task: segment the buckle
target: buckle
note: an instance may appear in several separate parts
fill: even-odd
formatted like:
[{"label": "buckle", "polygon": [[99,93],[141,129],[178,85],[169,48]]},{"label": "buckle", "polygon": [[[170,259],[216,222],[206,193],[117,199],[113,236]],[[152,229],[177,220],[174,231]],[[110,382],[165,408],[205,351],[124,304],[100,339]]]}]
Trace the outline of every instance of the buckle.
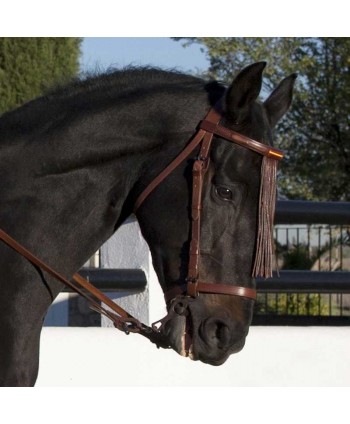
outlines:
[{"label": "buckle", "polygon": [[187,281],[187,295],[192,297],[195,298],[197,297],[199,293],[198,293],[197,289],[198,283],[198,279],[194,278],[188,278]]}]

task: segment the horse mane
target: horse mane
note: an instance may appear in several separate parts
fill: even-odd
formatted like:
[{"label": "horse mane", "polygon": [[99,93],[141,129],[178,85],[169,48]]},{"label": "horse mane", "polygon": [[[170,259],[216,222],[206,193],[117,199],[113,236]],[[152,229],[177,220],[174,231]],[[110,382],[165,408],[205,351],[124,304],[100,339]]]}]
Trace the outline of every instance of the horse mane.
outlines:
[{"label": "horse mane", "polygon": [[117,69],[111,68],[103,73],[93,73],[95,72],[85,73],[85,77],[77,77],[73,79],[68,83],[61,86],[57,86],[47,91],[46,95],[54,97],[65,97],[88,92],[96,94],[96,89],[99,93],[103,92],[103,94],[110,89],[117,89],[122,92],[131,88],[143,87],[146,83],[148,86],[161,85],[169,85],[182,83],[195,84],[202,82],[200,78],[194,76],[188,75],[174,69],[170,70],[165,70],[160,68],[150,67],[139,67],[129,66],[122,69]]},{"label": "horse mane", "polygon": [[102,108],[134,94],[141,95],[144,90],[168,89],[177,85],[187,88],[194,87],[202,87],[205,83],[202,79],[173,70],[163,70],[158,68],[142,67],[129,67],[119,70],[112,69],[98,75],[92,73],[84,77],[73,78],[70,82],[50,88],[41,96],[24,104],[19,107],[0,116],[0,129],[3,134],[9,131],[13,134],[34,131],[46,126],[51,122],[59,120],[62,116],[74,115],[80,111],[88,111],[95,108]]}]

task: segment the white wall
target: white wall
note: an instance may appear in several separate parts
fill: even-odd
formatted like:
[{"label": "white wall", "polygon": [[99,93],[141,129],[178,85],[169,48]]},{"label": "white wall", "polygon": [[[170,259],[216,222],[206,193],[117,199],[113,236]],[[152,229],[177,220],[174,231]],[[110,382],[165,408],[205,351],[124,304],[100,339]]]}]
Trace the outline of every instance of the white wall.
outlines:
[{"label": "white wall", "polygon": [[230,386],[350,386],[350,327],[251,327],[245,348],[239,353],[230,357],[226,363],[219,367],[213,367],[181,357],[171,350],[159,350],[145,338],[134,334],[127,336],[111,328],[73,328],[45,327],[43,331],[41,341],[40,368],[37,386]]},{"label": "white wall", "polygon": [[[153,268],[151,255],[147,244],[143,238],[137,221],[132,216],[121,226],[111,239],[104,244],[101,249],[101,268],[110,268],[127,269],[140,268],[146,273],[147,285],[146,289],[143,293],[137,294],[124,293],[121,295],[117,293],[108,293],[109,297],[116,301],[119,305],[141,321],[148,325],[161,318],[166,314],[165,304],[163,294],[159,286],[157,277]],[[102,326],[114,326],[108,318],[102,317]]]}]

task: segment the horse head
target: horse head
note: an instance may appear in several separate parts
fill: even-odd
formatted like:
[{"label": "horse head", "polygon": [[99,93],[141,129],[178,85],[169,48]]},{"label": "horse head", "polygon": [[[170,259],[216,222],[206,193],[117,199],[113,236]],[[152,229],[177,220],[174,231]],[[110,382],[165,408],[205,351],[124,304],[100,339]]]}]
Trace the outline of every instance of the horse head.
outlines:
[{"label": "horse head", "polygon": [[[209,165],[203,182],[201,206],[200,245],[198,266],[200,279],[204,281],[254,289],[254,279],[252,275],[257,244],[258,222],[261,180],[262,155],[244,147],[230,142],[215,134],[211,145]],[[175,351],[192,359],[215,365],[223,364],[230,354],[238,352],[243,348],[252,318],[254,301],[247,296],[232,296],[221,293],[201,293],[195,296],[185,294],[167,297],[168,315],[159,330]],[[189,252],[191,236],[191,202],[193,187],[191,170],[195,153],[168,175],[148,197],[137,211],[137,216],[143,234],[150,247],[155,269],[164,293],[185,284],[190,257]],[[257,101],[262,85],[262,78],[265,62],[260,62],[249,66],[240,72],[226,91],[222,104],[223,113],[220,125],[266,145],[272,146],[272,130],[288,109],[291,103],[295,74],[285,78],[264,102]]]}]

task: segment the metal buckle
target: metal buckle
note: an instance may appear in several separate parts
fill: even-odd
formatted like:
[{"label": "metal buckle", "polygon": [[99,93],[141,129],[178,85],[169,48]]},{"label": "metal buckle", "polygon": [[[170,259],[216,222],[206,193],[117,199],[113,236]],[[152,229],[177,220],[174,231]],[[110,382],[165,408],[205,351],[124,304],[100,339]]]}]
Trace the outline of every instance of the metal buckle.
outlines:
[{"label": "metal buckle", "polygon": [[142,325],[137,319],[133,318],[129,318],[119,317],[114,314],[113,313],[114,317],[113,321],[114,327],[128,335],[131,333],[129,332],[135,333],[139,333],[142,329]]},{"label": "metal buckle", "polygon": [[187,295],[193,298],[199,297],[198,296],[199,294],[197,290],[198,283],[198,279],[196,278],[187,278]]}]

